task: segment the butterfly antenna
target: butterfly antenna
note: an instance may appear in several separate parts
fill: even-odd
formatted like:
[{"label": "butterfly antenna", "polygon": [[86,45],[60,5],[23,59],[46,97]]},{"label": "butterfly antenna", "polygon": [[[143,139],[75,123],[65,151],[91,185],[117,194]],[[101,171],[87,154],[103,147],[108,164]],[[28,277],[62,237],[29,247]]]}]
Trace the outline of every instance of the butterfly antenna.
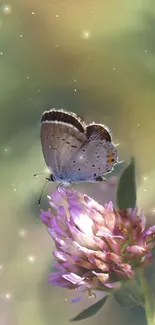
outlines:
[{"label": "butterfly antenna", "polygon": [[40,172],[35,174],[34,173],[34,177],[35,177],[42,174],[47,174],[44,172]]},{"label": "butterfly antenna", "polygon": [[41,204],[41,202],[42,196],[46,186],[49,181],[49,178],[44,185],[41,192],[38,202],[39,207]]}]

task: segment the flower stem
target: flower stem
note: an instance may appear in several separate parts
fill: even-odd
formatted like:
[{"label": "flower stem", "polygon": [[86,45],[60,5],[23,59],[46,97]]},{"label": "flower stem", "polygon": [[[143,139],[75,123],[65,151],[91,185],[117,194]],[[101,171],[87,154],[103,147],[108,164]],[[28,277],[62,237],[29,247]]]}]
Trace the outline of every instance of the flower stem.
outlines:
[{"label": "flower stem", "polygon": [[149,285],[145,274],[144,269],[140,269],[139,272],[139,277],[142,294],[143,300],[143,309],[144,307],[147,323],[147,325],[155,325],[155,298],[153,293]]}]

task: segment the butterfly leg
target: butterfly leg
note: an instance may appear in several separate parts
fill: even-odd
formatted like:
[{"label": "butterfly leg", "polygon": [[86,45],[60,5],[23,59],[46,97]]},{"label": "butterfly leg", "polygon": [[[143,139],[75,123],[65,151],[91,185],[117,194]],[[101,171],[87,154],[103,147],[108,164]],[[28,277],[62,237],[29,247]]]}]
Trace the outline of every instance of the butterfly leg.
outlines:
[{"label": "butterfly leg", "polygon": [[107,179],[102,176],[100,176],[95,179],[96,182],[100,182],[107,181]]}]

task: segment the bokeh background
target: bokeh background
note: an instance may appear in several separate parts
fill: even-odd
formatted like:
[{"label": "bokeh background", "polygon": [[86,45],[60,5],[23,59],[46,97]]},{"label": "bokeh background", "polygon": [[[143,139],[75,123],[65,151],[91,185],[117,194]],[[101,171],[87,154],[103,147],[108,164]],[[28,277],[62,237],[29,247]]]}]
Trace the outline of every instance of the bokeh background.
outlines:
[{"label": "bokeh background", "polygon": [[[73,111],[79,114],[88,122],[94,121],[107,124],[113,134],[114,143],[118,143],[119,157],[127,162],[130,156],[135,156],[137,165],[137,182],[138,204],[144,208],[148,224],[153,224],[155,219],[155,70],[155,0],[54,0],[12,0],[10,3],[0,3],[0,198],[1,206],[0,229],[0,325],[49,325],[53,324],[68,325],[69,319],[91,303],[86,297],[79,304],[70,303],[74,293],[47,284],[47,278],[51,268],[53,243],[39,217],[40,209],[37,203],[44,181],[45,175],[35,178],[32,174],[46,170],[40,144],[40,118],[43,111],[54,107]],[[124,310],[111,299],[100,313],[85,323],[110,325],[146,324],[142,309]],[[115,200],[116,178],[120,173],[121,167],[112,174],[112,179],[106,184],[80,185],[80,189],[103,203],[109,199]],[[56,187],[49,183],[43,196],[42,207],[47,208],[46,194]],[[150,269],[150,277],[154,285],[154,264]]]}]

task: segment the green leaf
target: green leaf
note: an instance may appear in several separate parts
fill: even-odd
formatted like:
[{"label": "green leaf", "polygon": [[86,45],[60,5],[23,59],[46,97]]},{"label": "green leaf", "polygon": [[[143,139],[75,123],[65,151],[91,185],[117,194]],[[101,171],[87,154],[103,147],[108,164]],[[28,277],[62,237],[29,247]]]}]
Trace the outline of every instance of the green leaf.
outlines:
[{"label": "green leaf", "polygon": [[142,299],[141,292],[138,290],[133,289],[131,284],[131,288],[129,288],[123,287],[115,292],[114,295],[115,300],[124,308],[131,308],[135,306],[143,304],[142,303]]},{"label": "green leaf", "polygon": [[131,161],[129,165],[125,168],[120,177],[117,190],[117,204],[119,209],[121,209],[134,208],[136,205],[136,189],[135,170],[135,162],[134,158],[131,158]]},{"label": "green leaf", "polygon": [[96,303],[84,310],[76,316],[70,320],[71,322],[75,321],[79,321],[90,317],[94,315],[102,308],[106,301],[109,296],[106,296],[100,300]]}]

